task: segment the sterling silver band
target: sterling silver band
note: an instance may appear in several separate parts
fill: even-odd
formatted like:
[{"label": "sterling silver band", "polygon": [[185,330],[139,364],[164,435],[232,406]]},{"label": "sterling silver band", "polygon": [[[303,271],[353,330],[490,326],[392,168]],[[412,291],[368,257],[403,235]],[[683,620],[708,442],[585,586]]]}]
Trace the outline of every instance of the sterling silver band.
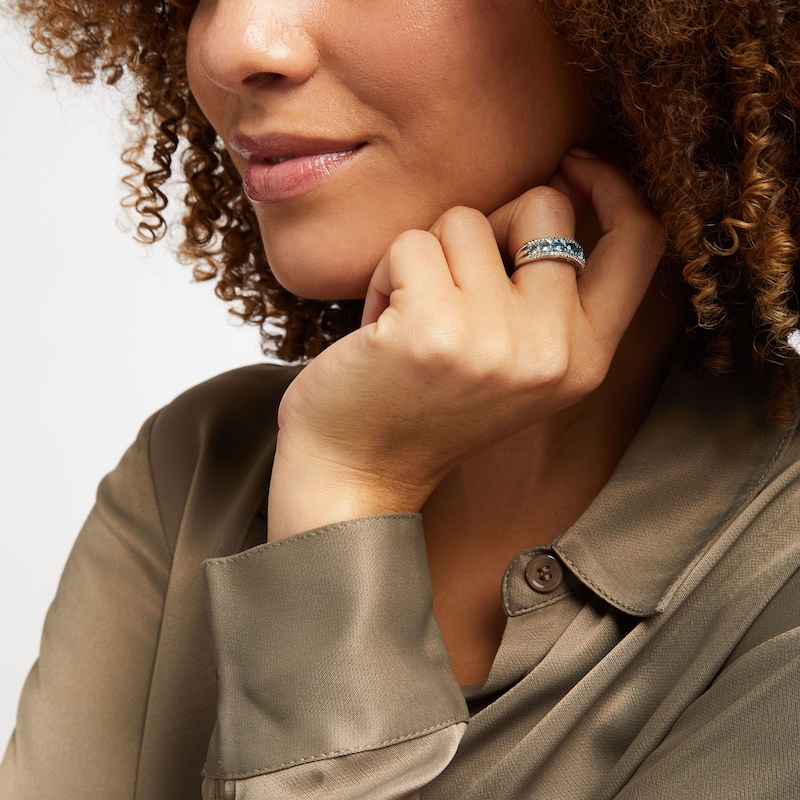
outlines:
[{"label": "sterling silver band", "polygon": [[582,275],[586,265],[584,250],[579,243],[572,239],[564,237],[545,237],[531,240],[522,245],[515,254],[513,262],[515,270],[524,264],[546,259],[556,259],[565,261],[573,265],[578,276]]}]

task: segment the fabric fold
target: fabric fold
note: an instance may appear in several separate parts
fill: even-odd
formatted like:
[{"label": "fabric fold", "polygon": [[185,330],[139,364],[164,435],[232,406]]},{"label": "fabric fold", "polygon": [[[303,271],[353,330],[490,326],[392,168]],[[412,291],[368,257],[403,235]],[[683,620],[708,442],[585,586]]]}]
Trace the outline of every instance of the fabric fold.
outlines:
[{"label": "fabric fold", "polygon": [[467,720],[469,716],[432,611],[432,596],[420,515],[392,514],[330,525],[204,564],[219,677],[218,716],[204,771],[208,778],[243,779],[306,763],[375,749],[418,738]]}]

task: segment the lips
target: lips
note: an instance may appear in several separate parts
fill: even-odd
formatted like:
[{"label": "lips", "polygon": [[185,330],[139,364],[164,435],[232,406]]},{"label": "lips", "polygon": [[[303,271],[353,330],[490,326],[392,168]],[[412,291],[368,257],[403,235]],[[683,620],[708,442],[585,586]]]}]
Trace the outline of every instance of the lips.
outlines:
[{"label": "lips", "polygon": [[364,147],[364,142],[301,137],[279,134],[260,137],[252,137],[236,134],[229,142],[230,149],[244,157],[243,183],[246,194],[251,201],[263,203],[277,203],[301,196],[328,180],[348,166],[358,155]]}]

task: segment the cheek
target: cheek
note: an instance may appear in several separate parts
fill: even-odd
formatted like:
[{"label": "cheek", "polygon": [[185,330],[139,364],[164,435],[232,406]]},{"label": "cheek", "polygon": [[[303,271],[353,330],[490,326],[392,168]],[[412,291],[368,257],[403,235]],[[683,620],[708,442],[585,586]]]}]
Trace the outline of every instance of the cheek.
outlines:
[{"label": "cheek", "polygon": [[385,2],[371,14],[348,18],[347,24],[331,24],[324,61],[341,82],[364,105],[381,113],[392,126],[404,133],[406,128],[418,132],[425,121],[432,122],[442,116],[451,88],[459,93],[475,78],[464,71],[474,71],[474,58],[469,55],[475,45],[473,32],[464,28],[468,21],[460,4],[448,2],[424,3],[412,1],[403,3]]},{"label": "cheek", "polygon": [[223,124],[236,109],[236,96],[211,80],[201,65],[201,49],[206,39],[213,9],[211,3],[201,2],[195,12],[189,27],[186,48],[186,67],[188,84],[192,95],[206,118],[216,130],[220,131]]},{"label": "cheek", "polygon": [[[547,180],[565,150],[580,139],[574,104],[576,82],[566,64],[568,57],[559,41],[525,3],[515,7],[513,0],[498,8],[488,0],[479,6],[469,0],[445,3],[409,4],[392,18],[382,15],[351,21],[347,36],[331,43],[333,70],[364,105],[377,110],[390,122],[407,167],[428,169],[434,179],[491,186],[507,169],[524,172],[513,188],[528,189],[531,181]],[[486,196],[482,203],[474,196],[457,199],[492,211],[497,198]]]},{"label": "cheek", "polygon": [[204,77],[199,65],[199,43],[202,38],[207,22],[207,15],[205,9],[205,4],[201,2],[196,9],[189,26],[186,45],[186,60],[187,78],[191,92],[200,103],[199,97],[204,94],[204,89],[211,85],[203,79]]}]

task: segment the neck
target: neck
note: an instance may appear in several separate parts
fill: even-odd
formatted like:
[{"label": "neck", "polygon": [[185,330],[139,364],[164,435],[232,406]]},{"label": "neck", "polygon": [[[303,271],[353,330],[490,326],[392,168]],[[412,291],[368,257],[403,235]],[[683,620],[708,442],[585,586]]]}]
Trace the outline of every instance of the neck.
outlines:
[{"label": "neck", "polygon": [[578,519],[604,486],[648,413],[673,359],[681,326],[683,302],[666,299],[657,276],[623,339],[605,381],[597,390],[573,406],[522,431],[465,462],[445,478],[422,509],[433,593],[433,606],[457,677],[462,686],[485,681],[505,628],[506,619],[498,600],[498,588],[509,561],[522,549],[552,541]]}]

